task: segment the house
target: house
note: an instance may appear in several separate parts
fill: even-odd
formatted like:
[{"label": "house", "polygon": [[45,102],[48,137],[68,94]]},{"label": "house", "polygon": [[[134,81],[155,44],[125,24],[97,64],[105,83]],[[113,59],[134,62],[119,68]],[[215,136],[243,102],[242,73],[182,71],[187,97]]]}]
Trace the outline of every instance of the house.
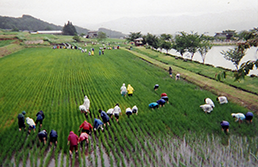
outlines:
[{"label": "house", "polygon": [[142,46],[143,44],[142,40],[143,42],[143,38],[139,37],[141,38],[134,39],[135,46]]}]

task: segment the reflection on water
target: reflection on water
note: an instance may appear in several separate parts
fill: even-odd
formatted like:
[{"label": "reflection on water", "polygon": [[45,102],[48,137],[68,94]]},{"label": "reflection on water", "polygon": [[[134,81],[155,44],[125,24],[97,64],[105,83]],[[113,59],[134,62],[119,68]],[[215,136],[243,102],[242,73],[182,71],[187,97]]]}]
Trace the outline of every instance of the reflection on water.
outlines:
[{"label": "reflection on water", "polygon": [[[213,46],[206,55],[205,64],[209,64],[214,66],[217,67],[223,67],[223,68],[235,70],[236,68],[231,61],[226,60],[222,54],[220,53],[224,50],[225,51],[227,51],[234,48],[234,46]],[[258,58],[258,48],[256,47],[251,47],[251,48],[246,50],[246,54],[242,59],[239,64],[241,65],[242,63],[247,61],[250,60],[257,60]],[[194,55],[193,60],[200,62],[204,62],[203,61],[200,54],[197,51]],[[180,53],[173,49],[172,48],[169,52],[170,54],[181,57]],[[250,71],[249,75],[254,74],[254,75],[258,75],[258,69],[256,69],[251,71]],[[191,54],[188,52],[186,52],[183,57],[187,59],[190,59]]]}]

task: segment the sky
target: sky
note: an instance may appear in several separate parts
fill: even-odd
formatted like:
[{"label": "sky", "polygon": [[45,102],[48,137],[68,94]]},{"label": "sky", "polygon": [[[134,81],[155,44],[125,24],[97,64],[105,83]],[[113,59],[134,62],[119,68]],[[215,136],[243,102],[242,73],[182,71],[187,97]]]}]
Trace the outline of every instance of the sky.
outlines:
[{"label": "sky", "polygon": [[[122,18],[153,16],[174,16],[187,15],[192,16],[203,15],[213,13],[221,13],[236,10],[243,11],[258,11],[258,3],[258,0],[129,0],[77,0],[40,0],[0,0],[0,16],[20,17],[24,14],[30,15],[34,17],[50,23],[63,26],[67,21],[71,21],[75,25],[85,27],[85,25],[94,24],[98,24]],[[258,16],[258,12],[256,12],[256,15],[251,16],[257,18]]]}]

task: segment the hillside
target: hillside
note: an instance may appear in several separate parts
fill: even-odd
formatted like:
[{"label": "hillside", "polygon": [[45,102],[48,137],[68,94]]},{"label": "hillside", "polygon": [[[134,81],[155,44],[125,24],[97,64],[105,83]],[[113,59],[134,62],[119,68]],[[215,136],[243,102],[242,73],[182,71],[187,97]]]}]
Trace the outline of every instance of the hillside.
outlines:
[{"label": "hillside", "polygon": [[[49,23],[33,17],[29,15],[23,15],[22,17],[16,18],[12,17],[0,16],[0,29],[15,29],[32,31],[47,30],[62,30],[63,27],[52,24]],[[97,31],[101,31],[107,34],[108,37],[113,38],[118,38],[126,36],[120,32],[107,29],[103,28],[101,28]],[[78,34],[86,34],[88,33],[89,29],[84,28],[74,25]]]}]

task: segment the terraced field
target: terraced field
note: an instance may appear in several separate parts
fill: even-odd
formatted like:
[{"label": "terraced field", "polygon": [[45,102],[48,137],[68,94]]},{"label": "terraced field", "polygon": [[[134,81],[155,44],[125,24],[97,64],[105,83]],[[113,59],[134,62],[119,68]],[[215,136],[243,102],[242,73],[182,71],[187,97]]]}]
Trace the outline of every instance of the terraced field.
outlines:
[{"label": "terraced field", "polygon": [[[29,48],[0,59],[0,111],[1,115],[0,128],[0,144],[0,164],[6,166],[145,166],[257,166],[257,134],[258,124],[255,116],[253,124],[244,123],[240,125],[234,121],[230,114],[237,112],[247,113],[247,109],[232,103],[221,105],[215,102],[216,95],[199,87],[183,80],[176,81],[170,78],[167,71],[152,65],[136,57],[132,54],[124,50],[106,50],[104,55],[89,56],[77,50],[73,50],[42,48]],[[83,103],[84,94],[88,96],[91,101],[91,114],[87,121],[93,124],[93,120],[99,116],[98,109],[106,111],[119,102],[122,112],[119,123],[111,119],[111,126],[105,128],[104,132],[99,131],[95,134],[91,133],[89,146],[80,147],[79,156],[69,157],[67,138],[71,130],[77,133],[79,126],[86,119],[77,108]],[[19,132],[17,115],[25,109],[27,115],[35,120],[37,111],[43,110],[45,114],[43,126],[49,133],[52,128],[58,132],[58,143],[57,147],[39,144],[37,137],[37,130],[29,135],[25,132]],[[148,108],[148,104],[158,100],[163,92],[167,92],[170,103],[161,108],[153,110]],[[210,97],[215,103],[215,107],[211,114],[206,114],[199,108],[205,97]],[[119,90],[123,83],[130,84],[134,87],[135,91],[132,97],[122,97]],[[230,123],[230,135],[222,134],[219,122],[227,119]],[[136,105],[139,109],[139,115],[132,115],[129,119],[125,114],[125,109]],[[161,85],[157,91],[152,90],[155,84]]]}]

